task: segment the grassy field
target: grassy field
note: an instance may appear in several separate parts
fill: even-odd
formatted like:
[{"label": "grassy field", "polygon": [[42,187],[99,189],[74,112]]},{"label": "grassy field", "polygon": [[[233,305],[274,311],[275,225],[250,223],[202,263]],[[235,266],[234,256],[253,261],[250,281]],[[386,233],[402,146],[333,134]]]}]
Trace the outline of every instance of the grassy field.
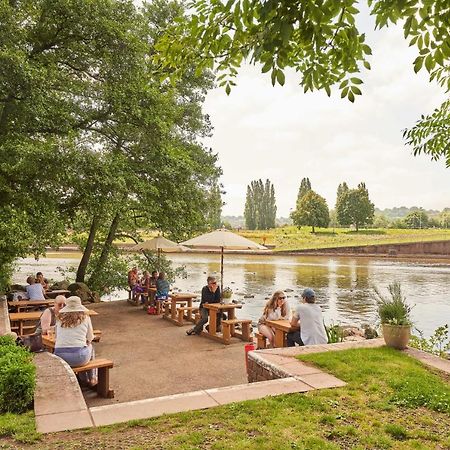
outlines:
[{"label": "grassy field", "polygon": [[315,234],[311,233],[311,227],[303,227],[299,229],[293,226],[285,226],[287,227],[278,228],[265,231],[261,230],[250,231],[244,230],[239,233],[243,236],[262,244],[265,236],[266,240],[266,244],[275,246],[274,251],[287,250],[314,249],[334,247],[353,246],[359,246],[377,244],[410,243],[414,242],[444,240],[450,240],[450,229],[424,229],[420,230],[406,229],[365,229],[357,232],[353,230],[337,228],[333,230],[332,228],[317,228]]},{"label": "grassy field", "polygon": [[[96,429],[41,436],[32,447],[9,438],[0,438],[0,448],[69,449],[168,449],[185,450],[210,449],[214,450],[231,449],[285,450],[298,449],[310,450],[365,449],[450,449],[450,380],[426,370],[420,363],[397,351],[385,348],[352,350],[306,356],[301,358],[316,364],[347,382],[346,387],[315,391],[304,394],[293,394],[234,404],[202,411],[168,415],[158,418]],[[15,434],[11,429],[6,434]]]}]

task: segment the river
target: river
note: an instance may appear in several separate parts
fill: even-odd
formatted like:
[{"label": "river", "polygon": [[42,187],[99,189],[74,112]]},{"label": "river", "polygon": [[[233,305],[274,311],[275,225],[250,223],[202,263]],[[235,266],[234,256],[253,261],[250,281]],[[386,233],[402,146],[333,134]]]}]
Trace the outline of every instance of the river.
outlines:
[{"label": "river", "polygon": [[[414,325],[428,336],[438,327],[450,322],[450,264],[437,261],[423,262],[377,258],[259,255],[244,255],[226,254],[224,266],[224,285],[233,288],[233,299],[241,300],[245,303],[238,315],[256,320],[260,316],[267,297],[276,289],[285,290],[291,307],[294,307],[303,288],[310,287],[315,289],[318,301],[323,308],[326,323],[353,324],[376,323],[376,302],[373,297],[372,287],[377,286],[382,293],[387,293],[387,285],[395,280],[400,282],[408,302],[414,306],[412,312]],[[169,255],[175,266],[184,265],[189,278],[176,280],[173,286],[183,291],[198,292],[205,283],[207,274],[220,272],[220,254],[194,254],[186,253]],[[57,280],[63,278],[57,268],[78,265],[81,255],[77,253],[49,253],[45,258],[41,258],[37,261],[31,257],[18,260],[13,282],[24,283],[27,275],[42,271],[46,277]],[[103,300],[108,301],[126,297],[126,293],[122,291],[104,297]],[[244,299],[244,295],[253,297]]]}]

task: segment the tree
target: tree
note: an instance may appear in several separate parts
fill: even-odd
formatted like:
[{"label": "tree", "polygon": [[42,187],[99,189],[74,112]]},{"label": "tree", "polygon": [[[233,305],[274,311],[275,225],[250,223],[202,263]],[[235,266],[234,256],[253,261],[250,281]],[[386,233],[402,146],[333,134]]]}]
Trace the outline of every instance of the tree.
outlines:
[{"label": "tree", "polygon": [[309,178],[303,178],[301,181],[297,198],[297,203],[299,202],[304,195],[312,189],[311,186],[311,184]]},{"label": "tree", "polygon": [[210,191],[207,204],[208,204],[207,215],[206,219],[209,227],[213,229],[217,229],[221,227],[222,224],[221,219],[222,206],[224,205],[221,195],[222,194],[220,186],[217,184],[215,184]]},{"label": "tree", "polygon": [[404,220],[405,223],[407,228],[420,229],[424,228],[428,228],[429,224],[429,218],[425,211],[415,211],[410,213],[409,213]]},{"label": "tree", "polygon": [[198,143],[209,131],[211,125],[201,109],[206,91],[212,84],[211,76],[203,70],[196,74],[192,66],[171,86],[155,78],[155,67],[150,63],[155,41],[169,23],[182,12],[178,4],[157,1],[139,8],[124,0],[93,0],[89,2],[53,1],[3,2],[0,7],[1,15],[2,69],[0,73],[0,152],[3,163],[0,167],[0,211],[4,228],[11,231],[0,238],[0,273],[3,280],[7,280],[13,259],[31,252],[39,255],[49,243],[55,245],[69,226],[84,252],[76,279],[86,279],[101,290],[104,286],[102,274],[115,254],[113,240],[126,236],[138,239],[140,229],[161,229],[176,238],[186,237],[195,230],[204,228],[209,195],[221,172],[216,166],[217,156]]},{"label": "tree", "polygon": [[370,200],[368,191],[364,183],[360,183],[356,189],[341,190],[341,193],[337,200],[336,207],[336,213],[339,224],[346,226],[350,225],[354,225],[357,232],[361,226],[371,224],[373,221],[375,206]]},{"label": "tree", "polygon": [[328,207],[325,199],[312,190],[310,190],[303,196],[297,204],[297,209],[292,214],[292,218],[295,225],[299,228],[304,225],[312,227],[312,232],[315,233],[315,227],[328,227],[329,221],[330,220]]},{"label": "tree", "polygon": [[244,214],[247,229],[267,229],[275,227],[276,211],[276,203],[274,187],[268,178],[265,183],[261,180],[253,180],[247,188],[247,193]]},{"label": "tree", "polygon": [[344,181],[343,183],[339,184],[337,191],[337,200],[345,193],[349,190],[347,183]]},{"label": "tree", "polygon": [[[357,0],[344,1],[308,2],[300,0],[285,2],[250,0],[232,0],[225,2],[213,0],[203,0],[191,3],[192,8],[189,23],[181,22],[162,38],[158,45],[160,52],[158,58],[163,66],[171,66],[181,73],[183,65],[196,60],[199,69],[216,67],[218,71],[218,82],[229,93],[235,81],[240,65],[245,61],[261,65],[262,73],[270,73],[272,84],[285,85],[285,69],[292,68],[300,75],[300,84],[305,91],[324,89],[330,97],[332,86],[338,86],[342,97],[354,102],[356,96],[362,93],[360,86],[363,82],[359,74],[371,68],[368,58],[372,49],[366,44],[364,33],[360,31],[356,17],[359,13]],[[450,61],[449,10],[448,0],[425,1],[421,0],[411,0],[396,2],[381,0],[367,0],[370,12],[375,18],[376,28],[382,28],[394,24],[402,25],[405,39],[417,49],[418,55],[413,64],[415,73],[425,68],[430,76],[430,81],[437,81],[445,90],[450,90],[450,73],[447,68]],[[450,167],[450,148],[448,144],[450,135],[450,101],[446,100],[432,115],[423,117],[412,129],[404,132],[406,143],[413,147],[414,154],[425,153],[436,159],[443,156]]]}]

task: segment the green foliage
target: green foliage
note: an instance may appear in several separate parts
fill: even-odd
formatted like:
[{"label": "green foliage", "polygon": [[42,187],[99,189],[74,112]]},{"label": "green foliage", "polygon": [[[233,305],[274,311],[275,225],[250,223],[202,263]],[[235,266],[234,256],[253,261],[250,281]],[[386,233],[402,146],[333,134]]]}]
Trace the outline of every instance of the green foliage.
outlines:
[{"label": "green foliage", "polygon": [[423,351],[442,357],[446,357],[450,349],[449,324],[446,324],[442,326],[437,328],[429,339],[425,338],[422,331],[416,330],[418,332],[418,336],[412,334],[410,341],[408,345]]},{"label": "green foliage", "polygon": [[[199,69],[215,67],[218,71],[218,83],[229,94],[235,82],[239,67],[245,61],[260,65],[262,72],[269,74],[272,84],[285,85],[285,69],[292,68],[298,73],[303,91],[324,90],[330,97],[332,87],[338,87],[341,97],[353,102],[362,93],[360,73],[371,68],[369,57],[372,53],[370,46],[366,44],[364,30],[360,30],[360,25],[366,22],[356,20],[359,10],[357,0],[344,1],[336,0],[314,3],[297,0],[287,3],[253,0],[232,0],[225,2],[214,0],[202,0],[189,2],[192,13],[188,23],[180,20],[159,42],[157,59],[163,68],[171,67],[174,75],[183,72],[183,67],[195,60]],[[450,59],[449,10],[448,0],[425,1],[413,0],[398,2],[382,0],[367,0],[371,12],[379,29],[395,24],[402,27],[405,40],[416,48],[417,56],[413,63],[414,73],[423,69],[428,72],[431,81],[437,82],[445,90],[450,90],[450,78],[448,67]],[[436,159],[443,157],[450,167],[450,149],[448,145],[450,138],[450,101],[446,100],[433,114],[421,118],[412,129],[403,131],[406,143],[412,146],[415,155],[425,153]]]},{"label": "green foliage", "polygon": [[401,284],[398,282],[394,282],[387,287],[390,295],[390,298],[383,296],[375,286],[374,289],[375,295],[378,302],[378,313],[382,324],[401,325],[411,325],[411,320],[410,315],[411,311],[411,307],[407,304],[406,299],[403,295],[401,289]]},{"label": "green foliage", "polygon": [[312,190],[311,183],[309,179],[310,178],[303,178],[300,185],[297,198],[297,203],[300,201],[303,196],[311,190]]},{"label": "green foliage", "polygon": [[223,298],[231,298],[232,294],[233,294],[233,290],[229,287],[225,287],[223,290],[222,295]]},{"label": "green foliage", "polygon": [[14,339],[7,337],[0,337],[0,413],[8,412],[19,413],[26,411],[30,406],[33,399],[35,384],[35,367],[32,361],[32,354],[26,349],[16,345]]},{"label": "green foliage", "polygon": [[347,226],[350,225],[354,225],[357,232],[361,226],[372,224],[373,220],[374,214],[374,204],[370,201],[368,191],[365,185],[365,183],[361,182],[356,189],[349,189],[345,183],[338,188],[338,195],[336,203],[336,213],[339,224]]},{"label": "green foliage", "polygon": [[410,213],[409,213],[404,220],[405,224],[406,224],[407,228],[421,229],[422,228],[428,228],[429,224],[429,219],[427,214],[423,211],[415,211]]},{"label": "green foliage", "polygon": [[206,218],[208,226],[212,229],[216,229],[220,228],[222,224],[221,219],[221,214],[224,203],[221,196],[222,193],[221,188],[218,184],[214,184],[208,196],[207,201],[207,205]]},{"label": "green foliage", "polygon": [[325,324],[325,328],[329,344],[343,342],[344,340],[344,334],[343,330],[341,326],[337,324],[333,324],[329,326],[326,326]]},{"label": "green foliage", "polygon": [[248,185],[244,213],[245,221],[247,229],[254,230],[256,229],[263,230],[275,227],[276,211],[276,203],[274,187],[268,178],[264,184],[261,179],[252,181],[250,185]]},{"label": "green foliage", "polygon": [[[174,84],[168,84],[161,80],[151,60],[155,40],[183,9],[178,3],[156,1],[141,7],[126,0],[95,0],[84,2],[38,0],[34,2],[1,2],[0,40],[2,44],[0,82],[0,205],[0,284],[7,281],[15,258],[29,253],[42,254],[48,244],[56,245],[69,227],[85,254],[77,277],[80,282],[90,270],[93,285],[102,286],[115,268],[108,267],[113,240],[124,234],[138,236],[138,230],[151,228],[167,232],[180,239],[187,238],[194,230],[205,229],[211,203],[210,194],[215,193],[220,170],[216,165],[218,157],[199,143],[210,130],[209,120],[201,110],[207,88],[212,87],[212,76],[203,69],[196,73],[193,63]],[[89,261],[93,248],[99,254]]]},{"label": "green foliage", "polygon": [[310,190],[301,197],[297,204],[296,210],[291,214],[294,224],[299,228],[304,225],[312,227],[312,232],[314,233],[316,227],[328,227],[329,221],[330,220],[328,207],[325,199],[312,190]]}]

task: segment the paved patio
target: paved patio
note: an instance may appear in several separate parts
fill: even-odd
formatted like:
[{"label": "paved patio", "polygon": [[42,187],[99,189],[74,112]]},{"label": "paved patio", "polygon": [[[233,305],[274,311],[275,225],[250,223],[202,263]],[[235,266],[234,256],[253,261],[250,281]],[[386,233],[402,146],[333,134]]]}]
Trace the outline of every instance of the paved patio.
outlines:
[{"label": "paved patio", "polygon": [[97,406],[115,403],[132,401],[188,392],[246,383],[247,379],[245,364],[244,342],[237,342],[227,346],[198,336],[187,336],[185,332],[190,326],[178,327],[158,316],[149,315],[140,307],[131,305],[125,301],[89,305],[100,314],[92,318],[94,328],[102,330],[101,342],[94,344],[96,357],[106,358],[114,361],[114,368],[110,370],[110,383],[115,392],[115,399],[102,399],[89,390],[83,391],[88,406]]}]

